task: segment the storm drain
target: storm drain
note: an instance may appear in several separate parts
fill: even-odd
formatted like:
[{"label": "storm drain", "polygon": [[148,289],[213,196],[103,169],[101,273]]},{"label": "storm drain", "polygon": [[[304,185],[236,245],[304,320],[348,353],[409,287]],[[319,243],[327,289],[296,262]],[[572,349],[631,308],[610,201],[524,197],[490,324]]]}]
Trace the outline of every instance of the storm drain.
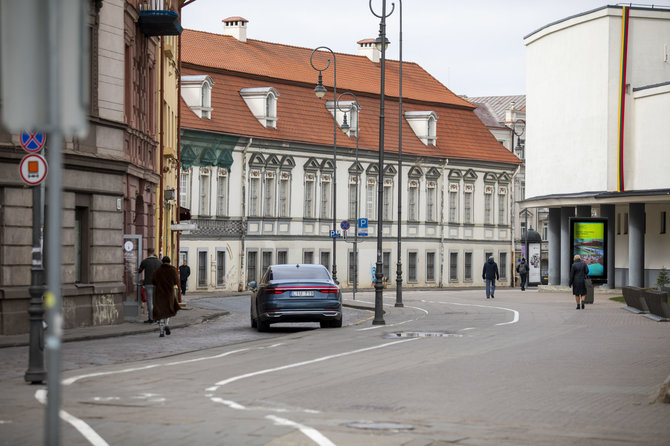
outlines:
[{"label": "storm drain", "polygon": [[406,424],[392,423],[366,422],[353,422],[345,425],[348,427],[359,429],[374,430],[413,430],[414,426]]},{"label": "storm drain", "polygon": [[390,333],[385,336],[385,338],[407,338],[430,337],[462,337],[462,334],[455,333],[451,333],[444,331],[405,331],[403,332]]}]

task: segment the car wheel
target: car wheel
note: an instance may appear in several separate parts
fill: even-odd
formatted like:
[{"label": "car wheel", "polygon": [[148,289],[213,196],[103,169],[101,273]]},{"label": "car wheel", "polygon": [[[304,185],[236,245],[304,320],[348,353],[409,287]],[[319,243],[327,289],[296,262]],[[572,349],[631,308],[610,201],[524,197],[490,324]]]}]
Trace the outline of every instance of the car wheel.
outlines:
[{"label": "car wheel", "polygon": [[330,328],[330,321],[320,321],[320,327],[323,328]]},{"label": "car wheel", "polygon": [[270,324],[267,322],[261,321],[259,318],[256,322],[257,325],[256,329],[257,327],[258,332],[267,332],[269,329]]},{"label": "car wheel", "polygon": [[257,323],[256,319],[253,318],[253,315],[251,315],[250,318],[251,328],[255,328],[257,327]]},{"label": "car wheel", "polygon": [[338,319],[330,321],[330,327],[333,328],[341,328],[343,323],[342,317]]}]

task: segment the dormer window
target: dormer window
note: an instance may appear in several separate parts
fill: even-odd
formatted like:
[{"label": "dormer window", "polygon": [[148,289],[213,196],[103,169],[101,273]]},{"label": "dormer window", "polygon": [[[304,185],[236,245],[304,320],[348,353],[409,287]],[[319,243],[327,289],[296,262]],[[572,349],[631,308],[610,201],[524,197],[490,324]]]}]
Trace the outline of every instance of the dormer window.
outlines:
[{"label": "dormer window", "polygon": [[436,122],[438,118],[437,114],[433,111],[407,111],[405,114],[405,118],[417,137],[426,145],[431,145],[435,146],[437,137],[436,132]]},{"label": "dormer window", "polygon": [[279,93],[272,87],[259,87],[257,88],[244,88],[240,90],[240,94],[256,119],[266,128],[276,128],[276,123],[278,119],[277,112],[277,104]]},{"label": "dormer window", "polygon": [[[338,109],[336,115],[337,124],[345,134],[350,137],[356,135],[359,129],[358,125],[359,121],[358,117],[360,108],[355,101],[339,101],[337,105]],[[332,116],[335,112],[334,101],[328,101],[325,106]]]},{"label": "dormer window", "polygon": [[211,106],[211,94],[214,83],[210,77],[206,75],[185,75],[181,77],[181,95],[183,99],[189,107],[196,115],[202,119],[211,119],[211,113],[213,109]]}]

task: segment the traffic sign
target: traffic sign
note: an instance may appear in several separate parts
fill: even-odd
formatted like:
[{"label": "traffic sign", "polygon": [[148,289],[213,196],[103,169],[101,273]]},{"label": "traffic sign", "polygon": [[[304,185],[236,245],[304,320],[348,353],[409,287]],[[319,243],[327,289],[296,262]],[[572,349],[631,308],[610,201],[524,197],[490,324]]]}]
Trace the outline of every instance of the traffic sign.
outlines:
[{"label": "traffic sign", "polygon": [[340,223],[340,226],[342,230],[347,231],[350,227],[350,223],[346,220]]},{"label": "traffic sign", "polygon": [[358,227],[361,228],[368,228],[368,219],[366,218],[359,218],[358,221]]},{"label": "traffic sign", "polygon": [[24,157],[20,163],[19,169],[21,177],[26,184],[32,186],[40,184],[47,177],[47,162],[43,156],[36,154],[29,154]]},{"label": "traffic sign", "polygon": [[339,238],[340,236],[340,235],[339,231],[334,230],[330,230],[329,233],[329,237],[332,238]]},{"label": "traffic sign", "polygon": [[22,131],[20,135],[20,143],[23,148],[27,151],[33,153],[38,152],[44,147],[46,140],[46,135],[41,132],[34,132]]}]

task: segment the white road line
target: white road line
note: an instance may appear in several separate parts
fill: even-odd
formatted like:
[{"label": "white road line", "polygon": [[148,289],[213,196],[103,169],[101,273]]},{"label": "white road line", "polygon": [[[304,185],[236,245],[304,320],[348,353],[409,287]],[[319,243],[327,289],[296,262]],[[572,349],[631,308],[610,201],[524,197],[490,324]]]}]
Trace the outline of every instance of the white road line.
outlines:
[{"label": "white road line", "polygon": [[[94,446],[109,446],[109,444],[101,437],[86,423],[82,420],[73,416],[67,412],[61,409],[59,413],[61,419],[70,424],[77,430]],[[35,397],[41,404],[46,404],[47,400],[47,393],[46,389],[36,390]]]},{"label": "white road line", "polygon": [[485,308],[491,308],[498,309],[511,312],[514,314],[513,320],[508,322],[500,323],[494,325],[499,326],[517,323],[519,320],[519,312],[515,310],[503,307],[494,306],[477,304],[469,304],[452,302],[434,301],[430,301],[422,300],[422,302],[429,303],[433,303],[450,305],[467,306],[471,306]]},{"label": "white road line", "polygon": [[267,415],[266,418],[271,420],[275,422],[275,424],[282,426],[289,426],[298,429],[305,435],[311,439],[316,443],[321,446],[335,446],[335,444],[317,430],[315,429],[287,419],[282,418],[272,415]]},{"label": "white road line", "polygon": [[[418,320],[420,318],[415,318],[417,319],[413,319],[402,321],[397,323],[385,325],[374,325],[369,327],[361,328],[357,329],[357,331],[364,331],[373,330],[386,327],[392,327],[401,325]],[[424,312],[425,314],[429,314],[429,312],[423,308],[411,306],[405,306],[405,308],[410,308],[418,310]],[[358,302],[366,303],[368,304],[372,304],[372,302],[359,300]],[[384,304],[384,306],[393,306],[396,304]]]}]

